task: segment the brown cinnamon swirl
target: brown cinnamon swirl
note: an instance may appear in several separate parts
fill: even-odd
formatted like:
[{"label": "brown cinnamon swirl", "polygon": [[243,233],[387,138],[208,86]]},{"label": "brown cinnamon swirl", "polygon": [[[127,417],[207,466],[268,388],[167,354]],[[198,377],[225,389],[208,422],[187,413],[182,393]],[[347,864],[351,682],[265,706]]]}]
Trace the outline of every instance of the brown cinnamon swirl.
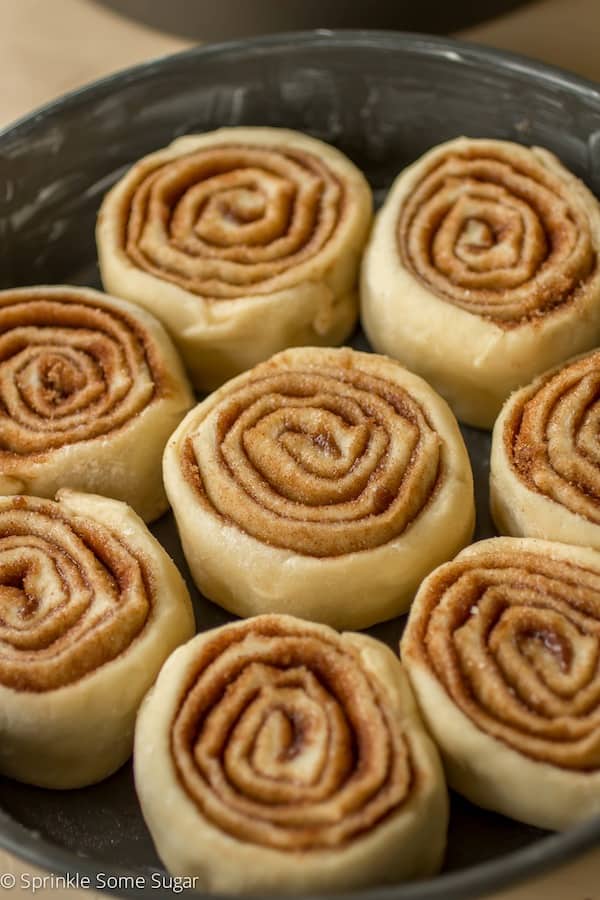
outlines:
[{"label": "brown cinnamon swirl", "polygon": [[0,291],[0,492],[6,494],[27,493],[52,498],[62,486],[97,493],[128,502],[145,520],[153,520],[167,509],[161,475],[161,460],[166,441],[194,400],[175,350],[161,325],[152,317],[128,303],[82,287],[46,286]]},{"label": "brown cinnamon swirl", "polygon": [[362,174],[342,153],[319,141],[291,130],[264,128],[232,128],[180,138],[170,146],[139,161],[105,198],[98,220],[97,243],[104,287],[149,309],[163,321],[177,343],[196,386],[210,389],[289,345],[340,343],[351,331],[357,318],[357,270],[372,218],[371,192]]},{"label": "brown cinnamon swirl", "polygon": [[545,538],[600,548],[600,454],[598,444],[598,425],[600,418],[600,351],[594,351],[540,377],[527,387],[513,394],[504,407],[494,429],[492,448],[490,486],[492,512],[499,531],[507,534]]},{"label": "brown cinnamon swirl", "polygon": [[453,562],[441,566],[424,581],[413,604],[400,651],[426,722],[444,757],[450,784],[477,804],[540,827],[559,829],[600,812],[600,554],[590,549],[532,539],[498,538],[477,543],[461,552]]},{"label": "brown cinnamon swirl", "polygon": [[196,583],[205,595],[233,612],[244,616],[262,612],[286,612],[339,627],[360,628],[405,611],[422,577],[470,540],[474,518],[472,478],[468,457],[456,423],[445,403],[426,383],[389,359],[346,349],[300,348],[286,351],[223,386],[189,414],[168,443],[164,460],[165,485],[177,519],[184,550]]},{"label": "brown cinnamon swirl", "polygon": [[171,560],[140,519],[125,503],[66,490],[58,495],[58,502],[23,496],[0,498],[0,704],[2,711],[0,751],[0,772],[23,781],[52,788],[78,787],[102,779],[119,767],[131,753],[135,718],[139,704],[169,653],[195,632],[189,593]]},{"label": "brown cinnamon swirl", "polygon": [[600,207],[589,190],[548,151],[502,141],[461,138],[436,147],[403,172],[395,182],[377,222],[364,261],[362,287],[362,315],[372,346],[397,358],[428,379],[446,397],[462,421],[489,429],[509,393],[553,365],[596,344],[600,335]]},{"label": "brown cinnamon swirl", "polygon": [[441,862],[447,823],[447,803],[442,771],[434,748],[424,732],[402,668],[390,649],[366,636],[343,634],[287,616],[267,615],[228,625],[196,637],[172,655],[140,711],[136,728],[135,778],[142,809],[161,858],[172,872],[198,877],[203,889],[230,892],[276,891],[283,893],[361,886],[435,871]]}]

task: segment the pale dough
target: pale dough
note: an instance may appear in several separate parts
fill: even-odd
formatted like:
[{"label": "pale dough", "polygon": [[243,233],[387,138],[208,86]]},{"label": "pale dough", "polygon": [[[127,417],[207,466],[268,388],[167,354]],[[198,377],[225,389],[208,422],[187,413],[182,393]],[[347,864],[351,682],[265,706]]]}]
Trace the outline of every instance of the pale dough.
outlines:
[{"label": "pale dough", "polygon": [[490,429],[507,395],[550,367],[596,345],[600,338],[600,207],[591,192],[548,151],[501,141],[460,138],[437,146],[398,175],[376,220],[363,262],[361,278],[361,318],[370,342],[377,351],[391,355],[428,380],[447,399],[461,422]]},{"label": "pale dough", "polygon": [[188,591],[173,562],[132,509],[120,502],[64,489],[55,502],[31,497],[0,498],[0,606],[3,620],[0,632],[0,771],[9,777],[44,787],[65,789],[85,786],[107,777],[124,763],[132,752],[134,724],[139,704],[171,651],[194,634],[194,619]]},{"label": "pale dough", "polygon": [[195,386],[208,391],[286,346],[340,344],[351,332],[358,315],[358,267],[372,220],[372,196],[364,176],[340,151],[318,140],[290,130],[261,127],[237,127],[184,137],[139,161],[106,196],[99,215],[96,235],[101,273],[105,288],[149,309],[166,325],[180,351]]},{"label": "pale dough", "polygon": [[501,533],[554,540],[600,549],[600,454],[598,446],[598,431],[600,375],[600,352],[594,351],[547,373],[511,396],[503,408],[494,428],[492,443],[490,479],[490,504],[495,523]]},{"label": "pale dough", "polygon": [[[447,795],[438,754],[423,728],[404,671],[392,651],[368,636],[336,633],[329,628],[282,616],[262,616],[199,635],[172,655],[141,708],[136,727],[134,762],[136,786],[143,814],[163,863],[173,875],[198,877],[200,889],[212,892],[293,894],[351,889],[432,874],[441,866],[448,818]],[[357,766],[355,747],[361,747],[361,765]]]},{"label": "pale dough", "polygon": [[131,505],[147,522],[164,513],[168,506],[161,478],[161,462],[166,441],[193,403],[193,395],[176,351],[162,326],[153,316],[127,302],[87,288],[63,286],[42,286],[0,291],[0,494],[26,494],[51,498],[63,487],[113,497]]},{"label": "pale dough", "polygon": [[430,575],[424,582],[414,602],[401,643],[401,656],[428,729],[442,754],[450,786],[476,804],[543,829],[564,829],[600,813],[600,678],[597,661],[600,654],[600,555],[594,550],[534,539],[496,538],[474,544]]},{"label": "pale dough", "polygon": [[441,562],[450,558],[471,539],[474,522],[473,482],[469,459],[455,419],[447,405],[424,381],[390,359],[347,349],[299,348],[285,351],[223,386],[189,413],[168,443],[164,459],[164,479],[192,576],[204,595],[240,616],[269,612],[287,613],[342,628],[359,629],[406,611],[422,578]]}]

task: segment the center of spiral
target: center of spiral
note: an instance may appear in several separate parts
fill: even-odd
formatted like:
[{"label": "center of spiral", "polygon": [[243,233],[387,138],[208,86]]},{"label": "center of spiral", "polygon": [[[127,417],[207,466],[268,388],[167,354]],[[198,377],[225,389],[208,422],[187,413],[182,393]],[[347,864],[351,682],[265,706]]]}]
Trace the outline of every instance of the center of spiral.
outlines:
[{"label": "center of spiral", "polygon": [[232,224],[243,224],[255,221],[261,218],[265,215],[265,199],[260,193],[247,189],[237,189],[239,190],[229,192],[228,195],[221,199],[220,208],[223,218]]},{"label": "center of spiral", "polygon": [[84,378],[81,372],[69,361],[58,355],[50,355],[42,360],[40,367],[40,382],[47,402],[58,405],[84,386]]},{"label": "center of spiral", "polygon": [[475,252],[491,248],[497,239],[494,231],[487,222],[474,218],[469,218],[466,221],[458,240],[458,248]]},{"label": "center of spiral", "polygon": [[301,717],[282,707],[276,707],[268,716],[257,738],[255,750],[258,756],[269,754],[281,764],[295,759],[302,752],[304,730]]},{"label": "center of spiral", "polygon": [[[258,732],[252,756],[252,764],[257,775],[286,784],[293,789],[317,785],[323,774],[323,768],[328,752],[328,723],[326,713],[316,698],[304,693],[307,683],[293,687],[273,692],[272,697],[275,704],[268,712]],[[342,732],[337,735],[342,742]],[[344,755],[344,748],[339,751]]]},{"label": "center of spiral", "polygon": [[572,651],[568,642],[555,632],[548,629],[537,629],[526,633],[525,638],[526,642],[532,642],[549,654],[557,661],[560,669],[564,673],[568,672],[572,661]]},{"label": "center of spiral", "polygon": [[312,437],[313,442],[316,447],[323,452],[331,456],[340,456],[340,450],[335,440],[332,435],[325,431],[317,431]]},{"label": "center of spiral", "polygon": [[10,566],[0,571],[0,624],[13,626],[30,617],[35,611],[38,605],[36,600],[27,589],[27,572],[22,566]]}]

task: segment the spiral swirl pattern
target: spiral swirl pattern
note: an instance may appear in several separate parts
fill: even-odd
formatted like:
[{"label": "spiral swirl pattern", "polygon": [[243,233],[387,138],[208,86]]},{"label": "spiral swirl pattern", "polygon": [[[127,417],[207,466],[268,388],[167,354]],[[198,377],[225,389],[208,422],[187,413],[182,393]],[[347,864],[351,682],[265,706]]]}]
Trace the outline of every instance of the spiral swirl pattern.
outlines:
[{"label": "spiral swirl pattern", "polygon": [[465,310],[508,326],[542,315],[573,300],[583,289],[597,268],[597,256],[584,203],[581,197],[582,185],[545,150],[529,149],[507,142],[460,139],[433,153],[427,163],[418,164],[412,187],[401,206],[397,224],[397,240],[403,265],[435,294]]},{"label": "spiral swirl pattern", "polygon": [[530,489],[541,493],[572,512],[578,514],[596,525],[600,525],[600,449],[598,443],[600,424],[600,352],[594,352],[540,378],[530,388],[520,392],[511,402],[502,437],[504,448],[513,470]]},{"label": "spiral swirl pattern", "polygon": [[123,200],[121,219],[121,247],[136,267],[196,295],[221,300],[267,293],[295,284],[302,279],[302,264],[315,260],[326,247],[348,214],[348,198],[343,180],[319,157],[302,149],[285,146],[224,143],[200,148],[165,160],[143,160],[128,175],[129,190]]},{"label": "spiral swirl pattern", "polygon": [[171,729],[171,750],[182,786],[206,818],[218,828],[240,840],[286,851],[331,848],[344,844],[373,827],[407,800],[416,777],[409,746],[396,716],[392,716],[379,682],[367,672],[354,646],[329,629],[278,616],[265,616],[218,630],[213,638],[201,645]]},{"label": "spiral swirl pattern", "polygon": [[402,384],[402,368],[390,362],[381,369],[376,358],[346,350],[324,351],[306,348],[277,356],[231,383],[196,413],[182,450],[181,466],[198,499],[207,508],[264,543],[314,557],[336,556],[380,546],[401,535],[434,496],[443,474],[442,442],[421,403]]},{"label": "spiral swirl pattern", "polygon": [[478,728],[534,760],[577,772],[600,769],[600,569],[569,562],[562,554],[551,554],[552,543],[498,539],[475,545],[429,577],[421,589],[402,644],[402,655],[407,665],[419,660],[433,673],[449,697]]},{"label": "spiral swirl pattern", "polygon": [[59,503],[20,496],[0,499],[0,684],[19,691],[42,692],[72,684],[124,652],[141,632],[152,613],[154,601],[149,564],[138,551],[134,552],[117,534],[94,520],[72,514]]},{"label": "spiral swirl pattern", "polygon": [[94,292],[63,288],[34,288],[0,293],[0,470],[12,460],[42,456],[56,448],[109,435],[125,425],[165,392],[166,372],[153,343],[141,324]]}]

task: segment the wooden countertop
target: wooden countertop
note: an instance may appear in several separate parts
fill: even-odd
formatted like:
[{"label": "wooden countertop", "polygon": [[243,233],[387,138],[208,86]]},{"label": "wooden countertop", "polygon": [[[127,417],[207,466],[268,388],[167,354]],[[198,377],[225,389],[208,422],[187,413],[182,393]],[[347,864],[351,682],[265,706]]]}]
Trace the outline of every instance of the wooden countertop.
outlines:
[{"label": "wooden countertop", "polygon": [[[182,49],[190,45],[180,38],[159,33],[127,20],[87,0],[0,0],[0,82],[5,86],[0,95],[0,127],[65,91],[132,64]],[[597,49],[600,30],[600,3],[596,0],[539,0],[527,7],[509,15],[461,33],[461,37],[529,55],[567,68],[589,78],[600,80],[600,54]],[[492,900],[600,900],[600,852],[599,848],[576,862],[512,890],[496,894]],[[6,895],[33,896],[21,880],[23,874],[44,874],[0,850],[0,898]],[[34,893],[39,900],[81,900],[100,895],[92,891],[67,890],[49,886]],[[15,874],[16,884],[12,889],[2,887],[2,874]]]}]

